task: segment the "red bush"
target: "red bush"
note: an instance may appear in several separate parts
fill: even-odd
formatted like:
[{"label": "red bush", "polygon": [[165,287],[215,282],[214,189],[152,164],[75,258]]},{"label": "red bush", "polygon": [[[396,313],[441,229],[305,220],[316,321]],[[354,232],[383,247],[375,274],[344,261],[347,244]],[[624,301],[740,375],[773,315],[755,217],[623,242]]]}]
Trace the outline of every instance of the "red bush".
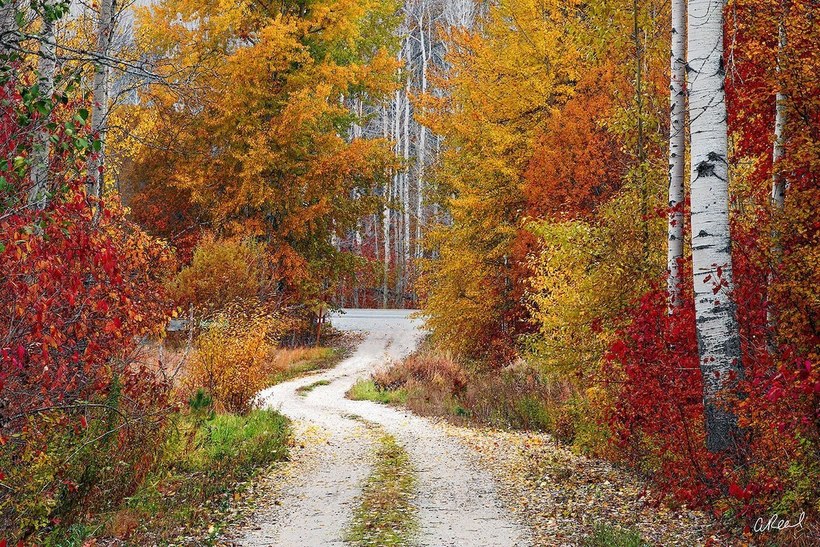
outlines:
[{"label": "red bush", "polygon": [[711,507],[719,512],[732,508],[740,515],[757,516],[770,507],[787,505],[792,510],[805,507],[817,492],[804,492],[805,484],[798,483],[811,473],[816,473],[820,444],[820,374],[795,343],[781,345],[773,359],[767,350],[766,329],[766,269],[749,259],[757,254],[752,246],[735,252],[736,299],[742,340],[743,361],[746,377],[741,387],[742,399],[736,403],[740,423],[749,441],[742,455],[733,458],[708,453],[705,449],[703,420],[702,379],[699,366],[693,301],[690,288],[682,300],[687,304],[670,316],[667,311],[665,290],[655,290],[644,296],[631,311],[631,321],[610,348],[603,375],[616,394],[615,403],[609,414],[611,427],[624,457],[633,463],[638,462],[653,475],[662,492],[690,505]]}]

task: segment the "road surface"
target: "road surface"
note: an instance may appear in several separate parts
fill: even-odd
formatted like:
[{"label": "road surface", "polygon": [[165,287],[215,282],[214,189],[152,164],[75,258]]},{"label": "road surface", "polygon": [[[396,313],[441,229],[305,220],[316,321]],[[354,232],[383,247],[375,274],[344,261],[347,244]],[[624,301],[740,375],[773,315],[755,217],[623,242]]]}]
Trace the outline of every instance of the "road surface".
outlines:
[{"label": "road surface", "polygon": [[[417,475],[415,503],[419,526],[414,538],[414,545],[437,547],[498,547],[530,545],[526,529],[512,518],[498,497],[493,479],[478,464],[478,456],[431,421],[401,410],[370,402],[347,400],[344,395],[358,379],[368,377],[371,372],[411,353],[423,335],[418,321],[411,318],[411,312],[402,310],[349,310],[331,320],[334,327],[342,331],[360,333],[363,337],[354,354],[329,371],[277,385],[259,394],[264,406],[279,410],[295,421],[297,445],[303,446],[287,469],[274,501],[269,499],[234,540],[237,544],[250,546],[315,547],[341,545],[364,481],[370,473],[375,445],[374,425],[393,435],[408,453]],[[322,380],[330,384],[316,387],[306,395],[297,393],[298,389]]]}]

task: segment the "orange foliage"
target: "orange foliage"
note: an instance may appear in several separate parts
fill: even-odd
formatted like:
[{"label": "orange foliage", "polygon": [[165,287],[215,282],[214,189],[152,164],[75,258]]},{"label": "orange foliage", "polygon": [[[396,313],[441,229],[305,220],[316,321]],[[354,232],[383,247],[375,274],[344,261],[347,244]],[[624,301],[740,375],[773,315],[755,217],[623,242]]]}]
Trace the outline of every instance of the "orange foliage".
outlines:
[{"label": "orange foliage", "polygon": [[625,87],[612,72],[605,69],[594,69],[587,72],[576,88],[573,97],[551,117],[535,145],[532,158],[524,176],[523,192],[528,201],[528,214],[533,216],[566,219],[591,216],[599,204],[605,202],[620,188],[628,164],[620,140],[604,125],[613,114],[612,89]]},{"label": "orange foliage", "polygon": [[183,308],[193,304],[199,311],[218,310],[225,309],[230,304],[240,300],[264,299],[269,296],[274,287],[273,277],[264,246],[251,240],[216,240],[208,237],[196,247],[191,265],[183,269],[170,284],[170,293]]}]

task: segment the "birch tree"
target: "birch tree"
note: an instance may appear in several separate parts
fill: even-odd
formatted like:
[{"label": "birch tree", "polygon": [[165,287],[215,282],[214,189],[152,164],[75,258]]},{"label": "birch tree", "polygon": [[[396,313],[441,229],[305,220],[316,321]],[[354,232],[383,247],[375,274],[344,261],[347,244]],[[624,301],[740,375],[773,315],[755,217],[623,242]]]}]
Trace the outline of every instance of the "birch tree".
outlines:
[{"label": "birch tree", "polygon": [[[772,203],[776,210],[782,209],[785,201],[786,181],[779,163],[785,155],[785,145],[786,139],[785,130],[787,115],[787,97],[781,83],[779,81],[776,96],[775,128],[774,132],[775,136],[772,155],[773,163]],[[787,46],[787,34],[785,23],[788,11],[788,2],[784,0],[782,4],[782,11],[778,25],[778,40],[776,73],[780,76],[784,53]]]},{"label": "birch tree", "polygon": [[[58,8],[62,2],[58,0],[45,0],[39,7],[42,26],[38,37],[40,45],[38,67],[38,85],[40,96],[50,103],[54,92],[54,81],[57,64],[55,29],[55,23],[61,14]],[[43,209],[48,201],[49,177],[49,166],[51,147],[51,132],[48,128],[46,120],[42,120],[34,136],[33,148],[31,156],[31,174],[32,184],[29,195],[29,205]]]},{"label": "birch tree", "polygon": [[16,18],[18,0],[0,0],[0,55],[7,56],[14,48],[14,46],[18,40],[19,33]]},{"label": "birch tree", "polygon": [[727,114],[724,87],[725,72],[723,61],[723,0],[689,0],[688,38],[689,106],[691,141],[691,211],[693,275],[698,345],[703,382],[707,449],[712,452],[730,451],[736,443],[737,419],[732,407],[725,395],[733,390],[743,373],[741,361],[739,333],[735,307],[731,299],[733,279],[729,222]]},{"label": "birch tree", "polygon": [[681,277],[679,263],[683,255],[683,219],[685,159],[685,129],[686,25],[686,7],[685,0],[672,0],[671,11],[671,65],[670,90],[669,178],[668,259],[668,293],[671,311],[673,307],[680,305],[680,295]]},{"label": "birch tree", "polygon": [[[771,200],[775,221],[785,204],[786,182],[781,163],[785,155],[787,112],[787,97],[780,79],[782,75],[782,64],[788,42],[787,31],[785,25],[789,8],[788,0],[782,0],[778,24],[778,38],[776,58],[776,73],[778,77],[775,106],[774,141],[772,155],[772,183]],[[768,342],[769,353],[773,353],[776,349],[776,342],[777,320],[771,301],[771,293],[767,307]],[[776,279],[774,270],[780,263],[782,251],[779,232],[775,228],[772,232],[774,263],[768,279],[770,288]]]},{"label": "birch tree", "polygon": [[99,150],[91,158],[88,165],[89,185],[89,194],[97,198],[101,197],[103,184],[103,174],[105,151],[106,120],[108,109],[108,79],[109,67],[100,60],[108,56],[115,23],[115,0],[101,0],[97,25],[97,40],[95,52],[98,59],[94,72],[91,120],[91,132],[99,142]]}]

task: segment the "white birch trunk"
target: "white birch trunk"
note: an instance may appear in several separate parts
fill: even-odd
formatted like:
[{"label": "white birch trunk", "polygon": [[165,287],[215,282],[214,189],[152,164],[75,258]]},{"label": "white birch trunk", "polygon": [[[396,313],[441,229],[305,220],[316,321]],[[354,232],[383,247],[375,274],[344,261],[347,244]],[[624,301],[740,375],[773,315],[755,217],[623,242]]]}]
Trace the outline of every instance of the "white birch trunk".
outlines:
[{"label": "white birch trunk", "polygon": [[[15,17],[17,9],[18,0],[5,0],[5,2],[0,8],[0,55],[6,56],[10,54],[19,40],[19,31]],[[4,63],[4,60],[0,60],[0,63]]]},{"label": "white birch trunk", "polygon": [[[393,263],[396,274],[395,290],[397,295],[401,293],[403,282],[403,265],[402,261],[403,251],[401,245],[403,241],[401,235],[403,233],[402,224],[403,217],[398,209],[394,217],[394,225],[392,233],[394,237],[394,253],[395,259]],[[393,108],[393,125],[394,131],[393,136],[395,144],[395,152],[396,158],[400,158],[402,153],[401,126],[401,91],[396,90]],[[392,203],[396,203],[401,204],[402,190],[402,169],[397,169],[394,174],[393,181],[393,188]]]},{"label": "white birch trunk", "polygon": [[[403,228],[403,265],[405,272],[409,269],[411,246],[410,242],[411,212],[409,189],[410,183],[409,171],[410,155],[410,125],[411,121],[410,114],[410,79],[408,78],[405,89],[405,94],[403,104],[404,109],[403,126],[403,157],[405,166],[402,176],[403,181],[402,190]],[[408,46],[407,51],[407,62],[409,67],[411,62],[410,55],[410,49]]]},{"label": "white birch trunk", "polygon": [[[383,308],[387,308],[388,302],[389,279],[391,256],[391,239],[390,235],[392,222],[390,204],[392,189],[392,178],[385,181],[384,196],[385,202],[383,212],[383,223],[384,265],[383,294]],[[385,139],[389,138],[390,118],[390,109],[387,104],[384,109],[383,131],[383,135]]]},{"label": "white birch trunk", "polygon": [[[780,164],[785,155],[787,112],[787,97],[783,89],[782,83],[778,80],[777,85],[775,115],[774,140],[772,158],[772,188],[771,197],[774,220],[778,217],[784,206],[787,183]],[[778,40],[776,72],[779,78],[782,71],[781,65],[787,44],[787,33],[785,23],[788,13],[788,0],[781,1],[782,9],[778,26]],[[773,354],[776,350],[777,317],[771,303],[770,293],[767,304],[768,349]],[[769,288],[775,281],[775,275],[774,270],[778,267],[781,260],[782,249],[780,241],[780,233],[773,229],[772,234],[774,260],[772,269],[769,273],[768,280]]]},{"label": "white birch trunk", "polygon": [[[423,252],[422,241],[422,227],[424,223],[424,212],[423,207],[425,186],[424,181],[426,162],[427,130],[425,126],[420,124],[419,126],[420,132],[417,159],[418,170],[416,204],[415,258],[420,258]],[[426,30],[424,26],[424,19],[425,11],[422,10],[419,23],[420,35],[421,57],[422,64],[421,69],[421,93],[426,95],[427,89],[428,54],[427,49]]]},{"label": "white birch trunk", "polygon": [[[786,181],[779,164],[785,155],[785,143],[786,139],[785,128],[787,117],[787,97],[780,82],[778,82],[778,90],[776,96],[775,137],[773,148],[773,169],[772,202],[776,210],[782,209],[785,201]],[[787,43],[787,34],[785,23],[788,7],[785,0],[783,4],[783,11],[778,27],[778,40],[777,63],[776,70],[779,77],[781,73],[781,64]]]},{"label": "white birch trunk", "polygon": [[681,304],[680,294],[681,276],[679,264],[683,254],[683,214],[685,163],[685,130],[686,26],[686,0],[672,0],[670,103],[669,173],[668,261],[668,294],[670,311]]},{"label": "white birch trunk", "polygon": [[[49,175],[51,143],[50,139],[51,133],[47,127],[48,119],[41,119],[34,137],[31,174],[32,184],[29,194],[28,204],[35,208],[44,209],[48,202]],[[54,93],[54,80],[57,64],[55,30],[55,23],[46,12],[42,18],[42,26],[39,37],[40,45],[40,57],[38,63],[38,81],[40,94],[45,100],[50,102]],[[53,7],[58,0],[46,0],[43,7]]]},{"label": "white birch trunk", "polygon": [[724,90],[723,41],[723,0],[689,0],[688,10],[689,115],[691,127],[691,209],[693,274],[698,344],[704,387],[706,446],[710,452],[730,451],[737,442],[737,419],[730,402],[726,400],[743,373],[738,326],[735,307],[731,299],[733,279],[729,222],[727,115]]},{"label": "white birch trunk", "polygon": [[104,178],[106,119],[108,112],[108,77],[109,69],[102,59],[108,55],[115,24],[114,0],[101,0],[98,23],[96,53],[97,57],[94,76],[91,121],[91,131],[93,136],[100,141],[100,149],[97,153],[92,155],[88,165],[88,174],[90,179],[89,194],[96,198],[100,198],[103,192]]}]

